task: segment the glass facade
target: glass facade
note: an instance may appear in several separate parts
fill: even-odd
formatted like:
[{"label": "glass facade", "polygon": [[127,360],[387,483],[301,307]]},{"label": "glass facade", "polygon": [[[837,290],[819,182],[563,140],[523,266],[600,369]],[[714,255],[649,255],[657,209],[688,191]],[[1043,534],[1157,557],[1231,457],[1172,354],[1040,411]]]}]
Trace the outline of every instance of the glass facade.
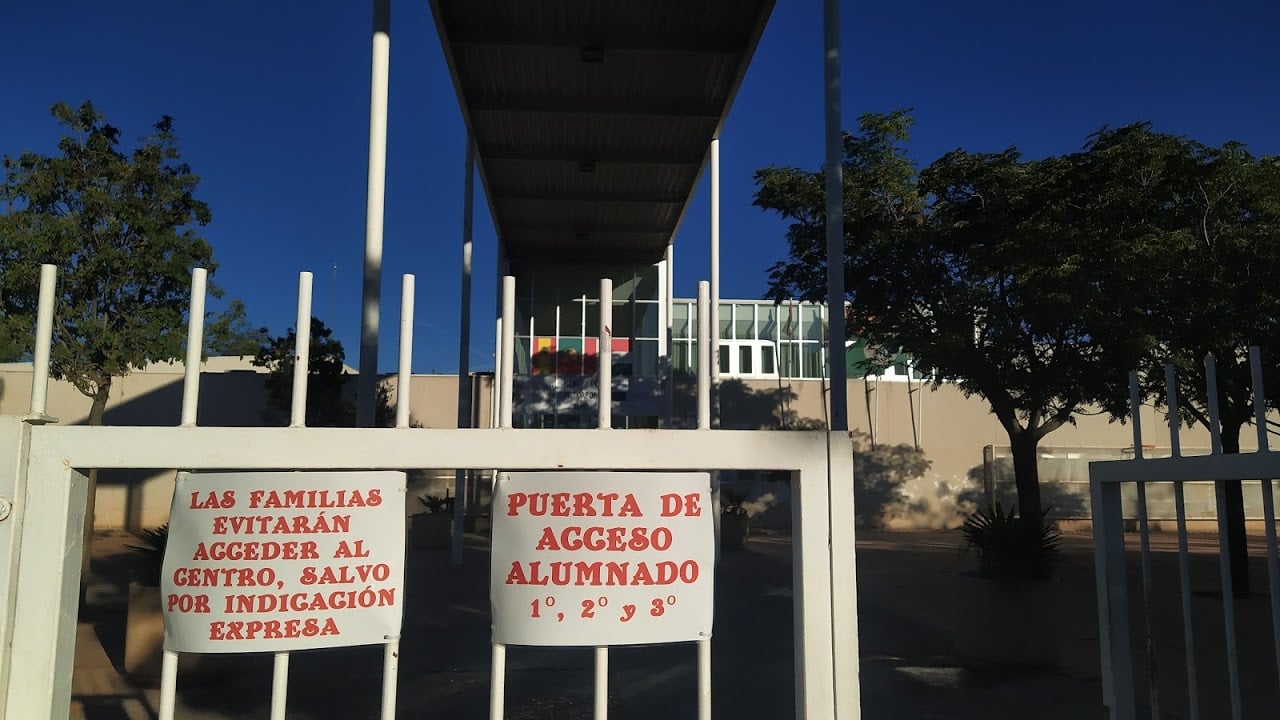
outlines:
[{"label": "glass facade", "polygon": [[[826,378],[825,342],[828,330],[825,306],[810,303],[788,302],[776,304],[771,301],[734,301],[720,304],[718,321],[719,363],[721,377],[809,379]],[[697,368],[697,308],[695,300],[679,299],[673,302],[672,319],[671,361],[674,371],[693,373]],[[874,377],[885,380],[923,379],[923,374],[913,367],[908,355],[897,353],[892,356],[890,366]],[[849,377],[861,377],[867,374],[862,364],[873,352],[864,342],[847,342],[846,371]]]}]

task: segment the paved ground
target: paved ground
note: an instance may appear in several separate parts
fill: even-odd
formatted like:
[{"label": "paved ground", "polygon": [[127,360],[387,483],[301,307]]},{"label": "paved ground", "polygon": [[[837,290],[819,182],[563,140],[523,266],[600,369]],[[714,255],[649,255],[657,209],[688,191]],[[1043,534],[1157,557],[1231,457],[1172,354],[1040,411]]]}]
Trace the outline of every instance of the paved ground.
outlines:
[{"label": "paved ground", "polygon": [[[1087,536],[1067,537],[1053,624],[1064,641],[1062,667],[975,672],[958,667],[951,629],[957,620],[955,571],[963,566],[955,533],[860,533],[858,555],[862,712],[865,719],[1101,719],[1101,687],[1097,674],[1096,615],[1091,547]],[[487,718],[490,662],[486,538],[470,535],[465,567],[451,568],[445,552],[410,551],[407,568],[407,605],[399,679],[399,718]],[[794,679],[792,650],[791,547],[786,537],[754,537],[745,552],[725,554],[718,570],[712,697],[716,717],[779,720],[793,717]],[[121,537],[100,538],[94,575],[78,636],[74,720],[153,719],[159,691],[135,687],[122,678],[125,566]],[[355,720],[377,717],[381,682],[381,648],[294,653],[291,660],[289,716],[292,720]],[[610,717],[616,720],[695,718],[695,650],[690,646],[615,649],[611,654]],[[507,717],[516,720],[571,720],[591,717],[591,650],[510,648],[508,656]],[[271,661],[268,656],[238,656],[203,674],[180,676],[178,718],[244,720],[267,719]],[[1161,639],[1161,717],[1186,718],[1183,630],[1178,607],[1172,538],[1157,540],[1157,570],[1162,595],[1153,614]],[[1221,669],[1221,598],[1214,595],[1216,560],[1206,553],[1195,558],[1197,654],[1201,659],[1202,718],[1226,717],[1225,675]],[[1277,704],[1267,595],[1243,602],[1246,717],[1274,717]],[[992,642],[1023,631],[1018,627],[990,627]],[[1134,603],[1142,598],[1134,561]],[[1267,584],[1260,564],[1255,587]]]}]

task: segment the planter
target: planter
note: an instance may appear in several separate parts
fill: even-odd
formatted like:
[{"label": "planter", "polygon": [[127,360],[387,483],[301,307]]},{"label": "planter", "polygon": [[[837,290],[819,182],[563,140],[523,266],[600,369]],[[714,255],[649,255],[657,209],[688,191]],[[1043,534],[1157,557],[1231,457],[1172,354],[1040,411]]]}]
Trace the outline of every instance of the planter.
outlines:
[{"label": "planter", "polygon": [[[126,623],[124,668],[126,676],[135,684],[148,687],[158,687],[160,682],[163,651],[164,629],[161,592],[159,586],[146,586],[134,582],[129,584],[129,598]],[[196,671],[202,672],[208,669],[211,664],[204,661],[210,657],[182,652],[179,656],[178,672],[180,677]]]},{"label": "planter", "polygon": [[743,550],[749,536],[749,517],[745,514],[722,514],[720,526],[720,544],[722,550]]},{"label": "planter", "polygon": [[1067,608],[1058,584],[1053,580],[1017,583],[985,579],[974,573],[957,573],[951,577],[951,625],[955,654],[961,665],[972,669],[1025,668],[1058,668],[1062,658],[1062,640],[1060,631]]},{"label": "planter", "polygon": [[449,514],[439,513],[421,513],[410,517],[409,538],[409,545],[415,549],[438,550],[450,548],[452,538],[452,519]]}]

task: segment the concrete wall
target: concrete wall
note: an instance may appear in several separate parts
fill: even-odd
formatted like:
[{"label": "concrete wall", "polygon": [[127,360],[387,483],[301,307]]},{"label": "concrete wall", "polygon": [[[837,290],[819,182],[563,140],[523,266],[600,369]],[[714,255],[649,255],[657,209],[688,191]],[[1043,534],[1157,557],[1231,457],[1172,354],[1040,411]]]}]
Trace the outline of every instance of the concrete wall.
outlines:
[{"label": "concrete wall", "polygon": [[[954,385],[935,388],[898,381],[849,381],[849,420],[857,444],[860,480],[879,482],[877,491],[863,495],[858,512],[863,519],[879,519],[892,527],[954,527],[974,501],[983,501],[984,447],[992,446],[994,458],[990,471],[996,497],[1012,501],[1012,476],[1005,432],[980,398],[965,397]],[[1132,449],[1132,430],[1099,414],[1084,416],[1049,435],[1042,443],[1041,469],[1046,502],[1056,503],[1061,517],[1087,517],[1087,461],[1125,457]],[[816,381],[749,381],[725,379],[719,392],[723,428],[766,429],[820,427],[824,424],[823,383]],[[211,358],[202,368],[199,420],[200,425],[250,426],[263,424],[265,397],[262,374],[243,358]],[[172,493],[173,472],[114,471],[101,473],[95,519],[97,528],[142,527],[164,523]],[[183,371],[179,364],[159,364],[116,381],[105,418],[107,425],[178,425]],[[411,380],[411,419],[425,428],[457,427],[457,376],[417,375]],[[735,479],[750,487],[751,507],[761,524],[788,525],[788,486],[768,476],[747,474]],[[0,363],[0,414],[26,414],[30,391],[30,365]],[[90,401],[65,382],[53,382],[49,394],[49,412],[67,425],[86,422]],[[1151,455],[1167,454],[1168,434],[1163,414],[1145,407],[1141,415]],[[493,376],[473,376],[473,426],[489,427]],[[441,494],[452,485],[452,470],[424,469],[416,475],[410,494]],[[691,426],[695,414],[692,383],[677,383],[676,425]],[[1185,452],[1209,447],[1208,434],[1198,427],[1181,429],[1180,438]],[[1212,513],[1206,489],[1188,488],[1189,504],[1196,514]],[[1153,517],[1162,517],[1164,495],[1157,491],[1153,497]],[[1251,509],[1261,504],[1257,486],[1245,490]],[[1253,432],[1246,430],[1242,449],[1253,450]],[[385,381],[396,398],[395,377]]]}]

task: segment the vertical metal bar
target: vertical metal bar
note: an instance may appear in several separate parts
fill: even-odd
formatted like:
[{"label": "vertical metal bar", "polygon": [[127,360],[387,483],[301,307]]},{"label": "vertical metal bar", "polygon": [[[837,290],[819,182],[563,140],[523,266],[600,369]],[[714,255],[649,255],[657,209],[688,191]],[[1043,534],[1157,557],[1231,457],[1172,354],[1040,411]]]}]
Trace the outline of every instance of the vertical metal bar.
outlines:
[{"label": "vertical metal bar", "polygon": [[[1159,680],[1159,672],[1152,616],[1153,590],[1146,484],[1140,481],[1137,485],[1137,505],[1140,541],[1140,557],[1143,588],[1143,615],[1149,689],[1152,717],[1160,718]],[[1140,390],[1136,371],[1131,371],[1129,376],[1130,404],[1135,460],[1140,461],[1144,459],[1141,412]]]},{"label": "vertical metal bar", "polygon": [[361,337],[357,400],[357,426],[370,428],[374,423],[377,379],[384,212],[389,72],[390,18],[390,0],[373,0],[369,144],[365,241],[363,273]]},{"label": "vertical metal bar", "polygon": [[835,663],[833,655],[835,624],[832,616],[831,539],[827,459],[819,457],[806,462],[806,467],[792,475],[792,524],[797,530],[793,536],[794,649],[796,688],[796,718],[836,718]]},{"label": "vertical metal bar", "polygon": [[[472,427],[472,392],[469,362],[470,356],[470,344],[472,257],[475,146],[468,130],[464,167],[464,202],[462,228],[461,307],[459,342],[458,401],[458,415],[457,428]],[[468,470],[458,468],[455,472],[455,486],[454,523],[450,557],[452,565],[459,566],[463,563],[463,546],[464,514],[466,507],[464,494]]]},{"label": "vertical metal bar", "polygon": [[698,720],[711,720],[712,716],[711,689],[711,649],[711,638],[705,637],[698,641]]},{"label": "vertical metal bar", "polygon": [[195,268],[192,273],[191,294],[188,317],[188,329],[184,373],[184,389],[180,424],[184,427],[192,427],[196,425],[199,393],[200,365],[203,354],[203,333],[205,306],[207,287],[207,271],[203,268]]},{"label": "vertical metal bar", "polygon": [[720,377],[719,330],[720,279],[720,193],[719,138],[713,138],[710,147],[710,307],[709,317],[711,327],[710,366],[710,395],[712,427],[720,427],[719,388]]},{"label": "vertical metal bar", "polygon": [[596,646],[594,654],[594,690],[593,719],[598,720],[607,720],[608,714],[608,661],[609,655],[607,646]]},{"label": "vertical metal bar", "polygon": [[853,447],[849,433],[845,431],[832,431],[827,435],[828,473],[828,505],[830,536],[829,558],[831,583],[832,646],[836,719],[841,720],[855,720],[860,717],[859,652],[857,597]]},{"label": "vertical metal bar", "polygon": [[[194,268],[192,274],[191,296],[189,307],[187,340],[184,373],[184,382],[180,423],[181,427],[193,427],[197,425],[200,376],[200,363],[202,358],[204,317],[207,288],[207,271],[203,268]],[[179,656],[177,652],[165,649],[162,655],[160,696],[158,712],[159,720],[173,720],[176,702],[176,688]]]},{"label": "vertical metal bar", "polygon": [[42,264],[41,269],[36,334],[33,358],[33,370],[30,405],[30,413],[34,415],[45,415],[47,410],[47,399],[53,323],[56,301],[57,266],[51,264]]},{"label": "vertical metal bar", "polygon": [[[1198,676],[1192,615],[1189,549],[1186,521],[1184,483],[1174,482],[1174,491],[1177,531],[1181,609],[1183,618],[1188,700],[1191,720],[1199,720]],[[1171,364],[1165,366],[1166,394],[1166,404],[1169,411],[1170,443],[1173,458],[1180,457],[1180,423],[1178,413],[1178,401],[1174,368]]]},{"label": "vertical metal bar", "polygon": [[1090,477],[1091,516],[1093,520],[1096,583],[1100,635],[1099,640],[1104,707],[1110,720],[1136,720],[1136,705],[1130,637],[1127,584],[1120,483],[1103,483]]},{"label": "vertical metal bar", "polygon": [[308,381],[312,292],[313,275],[309,272],[300,272],[299,277],[298,306],[296,328],[295,360],[293,378],[290,427],[305,427],[306,423],[307,388]]},{"label": "vertical metal bar", "polygon": [[[1264,478],[1260,480],[1264,516],[1270,601],[1272,614],[1273,642],[1277,665],[1277,671],[1280,672],[1280,559],[1277,555],[1277,538],[1273,478]],[[1265,391],[1263,381],[1260,349],[1253,345],[1249,350],[1255,412],[1255,424],[1257,431],[1259,452],[1269,452],[1269,440],[1267,428]]]},{"label": "vertical metal bar", "polygon": [[[1240,692],[1233,576],[1229,554],[1226,488],[1224,481],[1216,480],[1215,485],[1217,523],[1219,531],[1219,554],[1221,587],[1223,604],[1224,628],[1227,656],[1227,667],[1233,720],[1242,720],[1242,709]],[[1215,358],[1207,354],[1204,360],[1212,451],[1214,455],[1221,455],[1222,449],[1219,420],[1219,409]]]},{"label": "vertical metal bar", "polygon": [[1170,444],[1172,457],[1176,458],[1181,457],[1180,442],[1180,424],[1175,369],[1172,364],[1165,365],[1166,403],[1168,410],[1168,421],[1170,432]]},{"label": "vertical metal bar", "polygon": [[[612,422],[612,310],[613,284],[611,278],[601,278],[600,283],[600,310],[599,315],[600,325],[598,329],[599,345],[598,376],[598,429],[610,429]],[[608,713],[608,661],[609,649],[605,646],[596,646],[594,654],[595,669],[594,678],[594,719],[599,720],[606,720]]]},{"label": "vertical metal bar", "polygon": [[69,717],[83,541],[83,528],[87,507],[87,477],[66,465],[63,458],[33,450],[26,453],[26,468],[19,462],[18,472],[27,476],[18,480],[28,488],[22,509],[22,539],[18,548],[17,575],[12,609],[14,620],[4,652],[4,666],[9,669],[8,683],[0,697],[0,716],[12,720],[32,718],[64,718]]},{"label": "vertical metal bar", "polygon": [[165,649],[162,656],[159,706],[157,710],[158,720],[174,720],[176,703],[176,688],[178,665],[178,653]]},{"label": "vertical metal bar", "polygon": [[415,281],[415,275],[405,273],[402,277],[402,288],[400,326],[395,427],[400,428],[408,428],[410,424],[413,336]]},{"label": "vertical metal bar", "polygon": [[400,636],[389,637],[384,647],[384,673],[382,691],[381,720],[395,720],[397,697],[397,686]]},{"label": "vertical metal bar", "polygon": [[502,278],[502,318],[501,322],[502,340],[500,347],[500,394],[499,409],[500,417],[499,428],[513,428],[513,384],[515,345],[515,277],[508,275]]},{"label": "vertical metal bar", "polygon": [[701,280],[698,284],[697,306],[698,314],[698,355],[697,378],[697,429],[709,429],[711,425],[711,410],[710,395],[712,354],[710,348],[712,343],[711,316],[708,308],[709,302],[709,283]]},{"label": "vertical metal bar", "polygon": [[830,430],[841,431],[848,430],[847,409],[847,388],[845,362],[844,273],[843,185],[842,176],[843,148],[841,117],[839,0],[824,0],[824,121],[825,131],[827,299],[829,308],[828,359],[828,375],[830,379]]},{"label": "vertical metal bar", "polygon": [[598,428],[607,429],[611,427],[612,415],[612,369],[611,365],[612,355],[612,302],[613,286],[611,278],[601,278],[600,283],[600,326],[598,330],[599,346],[598,377]]},{"label": "vertical metal bar", "polygon": [[286,713],[289,667],[289,652],[275,652],[274,656],[272,680],[272,689],[270,713],[270,720],[286,720]]},{"label": "vertical metal bar", "polygon": [[505,693],[506,645],[498,643],[492,643],[492,650],[490,693],[490,720],[503,720],[504,716]]}]

